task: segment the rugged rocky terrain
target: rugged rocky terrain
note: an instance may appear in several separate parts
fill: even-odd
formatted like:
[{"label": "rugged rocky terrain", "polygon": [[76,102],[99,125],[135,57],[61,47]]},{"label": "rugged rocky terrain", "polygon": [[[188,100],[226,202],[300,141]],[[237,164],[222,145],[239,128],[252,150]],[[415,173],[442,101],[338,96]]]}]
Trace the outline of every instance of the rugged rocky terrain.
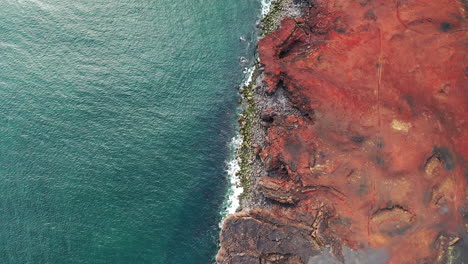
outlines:
[{"label": "rugged rocky terrain", "polygon": [[261,66],[255,80],[256,121],[252,127],[255,133],[251,142],[255,154],[251,161],[250,187],[242,202],[241,210],[224,221],[221,237],[221,248],[217,257],[219,263],[459,263],[468,258],[468,206],[467,191],[468,169],[468,127],[467,2],[459,0],[318,0],[300,1],[301,17],[283,18],[280,28],[260,39],[259,48]]}]

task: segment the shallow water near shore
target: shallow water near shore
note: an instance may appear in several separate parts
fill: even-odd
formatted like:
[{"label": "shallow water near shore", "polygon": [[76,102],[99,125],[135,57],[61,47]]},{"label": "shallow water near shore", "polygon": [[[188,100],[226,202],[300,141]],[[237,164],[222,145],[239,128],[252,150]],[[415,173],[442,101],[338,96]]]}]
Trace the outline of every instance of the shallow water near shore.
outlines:
[{"label": "shallow water near shore", "polygon": [[[238,56],[252,59],[256,42],[255,25],[261,12],[260,0],[221,1],[157,0],[124,0],[120,1],[88,0],[59,1],[47,0],[8,0],[0,3],[0,56],[0,238],[0,263],[210,263],[216,253],[220,216],[228,184],[225,161],[229,156],[229,141],[236,135],[235,127],[238,92],[235,88],[244,78]],[[247,41],[239,42],[240,35]]]}]

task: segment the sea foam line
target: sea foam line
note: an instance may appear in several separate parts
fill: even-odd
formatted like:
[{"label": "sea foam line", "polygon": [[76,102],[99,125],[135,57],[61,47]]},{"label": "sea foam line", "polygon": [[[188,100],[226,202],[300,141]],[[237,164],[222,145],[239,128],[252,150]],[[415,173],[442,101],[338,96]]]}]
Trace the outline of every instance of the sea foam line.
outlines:
[{"label": "sea foam line", "polygon": [[263,19],[270,11],[272,4],[272,2],[275,0],[261,0],[261,14]]},{"label": "sea foam line", "polygon": [[234,214],[238,208],[240,204],[239,195],[241,195],[244,190],[240,183],[240,180],[237,174],[240,170],[240,161],[237,153],[243,141],[242,137],[240,134],[232,138],[230,145],[231,148],[234,153],[234,157],[227,163],[227,169],[226,171],[228,175],[230,187],[228,191],[228,197],[225,211],[225,215]]},{"label": "sea foam line", "polygon": [[[240,180],[237,174],[240,170],[240,158],[238,152],[241,146],[244,139],[238,130],[236,137],[235,135],[229,143],[230,157],[227,162],[226,170],[227,176],[229,180],[229,188],[227,192],[225,202],[223,206],[223,210],[221,212],[222,220],[220,223],[220,228],[224,219],[227,215],[232,214],[236,212],[240,205],[240,200],[239,196],[244,192],[243,188],[240,183]],[[252,66],[245,72],[245,76],[242,82],[241,89],[250,84],[253,80],[253,73],[256,66]],[[272,4],[273,0],[261,0],[261,15],[260,19],[263,19],[270,11]],[[260,58],[255,58],[258,60]]]},{"label": "sea foam line", "polygon": [[[226,171],[229,181],[229,188],[227,192],[224,206],[224,210],[221,212],[223,219],[228,215],[236,212],[240,205],[240,201],[239,196],[243,193],[244,189],[241,185],[240,180],[238,176],[238,172],[240,171],[240,158],[238,152],[241,146],[244,139],[241,133],[237,132],[236,136],[232,138],[229,144],[230,157],[226,165]],[[252,82],[253,74],[255,66],[251,66],[247,71],[241,86],[241,90]]]}]

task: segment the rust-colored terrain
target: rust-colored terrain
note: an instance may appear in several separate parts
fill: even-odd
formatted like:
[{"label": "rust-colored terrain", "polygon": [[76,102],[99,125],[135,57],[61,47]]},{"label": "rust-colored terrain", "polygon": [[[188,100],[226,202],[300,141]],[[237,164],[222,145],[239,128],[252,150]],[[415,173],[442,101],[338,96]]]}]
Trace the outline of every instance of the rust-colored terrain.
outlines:
[{"label": "rust-colored terrain", "polygon": [[299,110],[300,115],[283,115],[277,112],[269,121],[265,142],[259,156],[269,174],[255,185],[265,197],[274,201],[269,209],[258,209],[240,213],[227,219],[224,224],[218,261],[224,263],[317,263],[313,260],[326,246],[337,261],[348,261],[344,248],[365,252],[377,251],[380,255],[366,254],[364,263],[449,263],[458,246],[458,262],[466,252],[468,213],[467,187],[468,171],[468,81],[466,2],[458,0],[318,0],[311,3],[302,17],[283,20],[279,29],[263,38],[258,45],[268,94],[282,88],[293,106]]}]

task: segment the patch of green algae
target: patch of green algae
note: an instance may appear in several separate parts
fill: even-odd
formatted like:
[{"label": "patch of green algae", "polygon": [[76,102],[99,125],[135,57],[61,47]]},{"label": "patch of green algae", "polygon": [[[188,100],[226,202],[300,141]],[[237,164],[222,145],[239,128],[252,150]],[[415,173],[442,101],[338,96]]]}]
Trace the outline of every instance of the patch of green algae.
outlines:
[{"label": "patch of green algae", "polygon": [[[240,169],[237,175],[240,180],[240,184],[243,189],[243,193],[240,195],[240,199],[249,197],[249,194],[251,190],[251,185],[252,165],[255,159],[254,147],[252,146],[253,130],[255,119],[258,118],[256,105],[254,97],[255,83],[259,73],[258,70],[258,64],[255,64],[253,72],[251,82],[245,86],[243,88],[240,92],[242,95],[245,103],[245,107],[239,119],[240,129],[240,133],[243,138],[242,144],[238,150],[238,155],[240,162]],[[264,36],[273,32],[279,24],[279,20],[285,0],[277,0],[272,3],[272,6],[269,12],[261,21],[261,30],[260,35]]]},{"label": "patch of green algae", "polygon": [[463,261],[462,261],[460,249],[458,248],[454,245],[450,246],[449,245],[447,252],[447,264],[463,264]]},{"label": "patch of green algae", "polygon": [[264,36],[273,32],[276,28],[280,21],[279,20],[280,15],[283,8],[284,0],[278,0],[273,3],[270,12],[261,20],[262,30],[261,35]]},{"label": "patch of green algae", "polygon": [[250,83],[243,87],[240,93],[242,94],[245,103],[245,107],[242,114],[239,119],[240,128],[240,132],[243,138],[243,141],[238,151],[240,162],[240,169],[237,176],[239,177],[241,186],[243,187],[243,193],[241,194],[241,198],[247,198],[250,192],[251,183],[252,165],[255,159],[254,150],[252,146],[253,130],[253,126],[256,118],[257,118],[256,114],[257,110],[254,98],[255,82],[258,75],[258,65],[255,65],[253,70],[252,79]]}]

